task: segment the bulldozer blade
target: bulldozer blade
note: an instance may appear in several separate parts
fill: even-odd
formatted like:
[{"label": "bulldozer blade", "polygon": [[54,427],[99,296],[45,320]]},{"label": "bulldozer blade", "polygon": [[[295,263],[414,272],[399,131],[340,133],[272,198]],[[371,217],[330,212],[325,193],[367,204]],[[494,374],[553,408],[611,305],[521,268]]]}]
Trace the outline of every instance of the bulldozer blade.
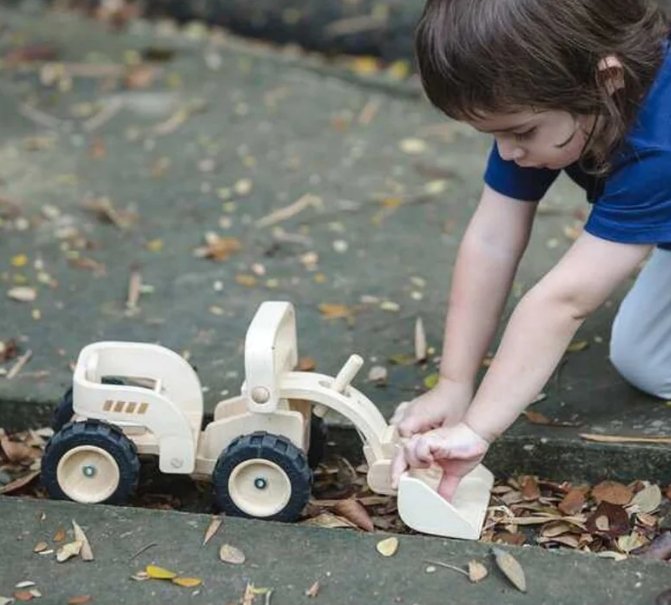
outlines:
[{"label": "bulldozer blade", "polygon": [[400,479],[398,494],[398,512],[404,523],[414,530],[424,533],[446,537],[470,540],[477,540],[480,536],[487,509],[494,480],[492,472],[480,465],[462,479],[450,503],[436,492],[442,472],[439,468],[423,469],[414,469],[403,474]]}]

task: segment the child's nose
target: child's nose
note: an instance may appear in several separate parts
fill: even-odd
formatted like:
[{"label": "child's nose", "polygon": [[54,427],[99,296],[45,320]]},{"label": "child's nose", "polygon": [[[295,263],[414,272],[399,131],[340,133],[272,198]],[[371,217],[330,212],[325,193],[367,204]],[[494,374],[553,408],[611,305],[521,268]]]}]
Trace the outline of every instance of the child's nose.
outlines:
[{"label": "child's nose", "polygon": [[517,161],[523,158],[525,154],[524,150],[518,146],[511,142],[499,141],[497,143],[499,151],[501,158],[505,161]]}]

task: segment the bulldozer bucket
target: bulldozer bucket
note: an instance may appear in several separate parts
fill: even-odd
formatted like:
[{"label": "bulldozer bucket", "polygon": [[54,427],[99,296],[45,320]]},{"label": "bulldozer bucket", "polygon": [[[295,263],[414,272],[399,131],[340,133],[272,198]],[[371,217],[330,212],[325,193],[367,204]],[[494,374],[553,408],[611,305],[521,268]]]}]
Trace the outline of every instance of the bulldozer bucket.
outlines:
[{"label": "bulldozer bucket", "polygon": [[480,465],[462,479],[451,502],[447,501],[436,492],[442,471],[438,468],[424,469],[413,469],[403,474],[399,480],[398,501],[398,512],[404,523],[416,531],[446,537],[473,540],[479,539],[486,513],[494,480],[492,472]]}]

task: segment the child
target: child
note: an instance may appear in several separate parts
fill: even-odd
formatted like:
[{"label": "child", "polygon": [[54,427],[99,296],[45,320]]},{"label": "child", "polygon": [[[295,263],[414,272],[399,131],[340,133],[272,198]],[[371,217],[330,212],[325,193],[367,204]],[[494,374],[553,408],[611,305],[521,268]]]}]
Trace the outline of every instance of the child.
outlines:
[{"label": "child", "polygon": [[[495,136],[486,171],[482,198],[463,236],[453,273],[438,386],[409,404],[401,404],[392,420],[409,440],[391,465],[394,485],[405,468],[438,464],[444,470],[438,493],[450,500],[461,478],[480,462],[491,444],[541,391],[581,323],[654,251],[619,310],[611,333],[611,358],[618,371],[636,387],[660,397],[671,398],[671,59],[668,24],[659,8],[641,0],[428,0],[416,33],[416,48],[423,86],[431,102],[449,116]],[[527,243],[537,203],[562,169],[585,190],[592,209],[584,230],[561,260],[519,301],[509,321],[495,357],[477,391],[474,387],[476,373],[493,337],[519,261]]]}]

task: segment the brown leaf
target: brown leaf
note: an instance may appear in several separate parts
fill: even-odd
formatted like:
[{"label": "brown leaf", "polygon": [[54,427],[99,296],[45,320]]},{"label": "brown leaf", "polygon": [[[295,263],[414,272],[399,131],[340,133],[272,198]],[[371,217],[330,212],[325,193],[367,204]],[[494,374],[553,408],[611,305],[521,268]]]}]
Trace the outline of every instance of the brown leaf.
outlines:
[{"label": "brown leaf", "polygon": [[628,514],[622,506],[603,501],[587,520],[585,525],[587,530],[594,534],[602,535],[613,538],[629,533],[630,529],[630,522]]},{"label": "brown leaf", "polygon": [[48,546],[47,542],[42,541],[40,542],[39,542],[34,546],[33,551],[35,553],[39,553],[44,551],[47,550]]},{"label": "brown leaf", "polygon": [[585,497],[584,490],[577,488],[572,488],[557,506],[560,511],[566,515],[575,515],[581,511],[585,504]]},{"label": "brown leaf", "polygon": [[213,516],[203,538],[202,546],[206,545],[209,541],[217,532],[221,525],[223,521],[222,516]]},{"label": "brown leaf", "polygon": [[497,548],[492,548],[496,563],[499,568],[515,587],[522,592],[526,592],[527,591],[525,574],[523,569],[517,560],[509,553]]},{"label": "brown leaf", "polygon": [[67,600],[68,605],[84,605],[92,601],[91,595],[78,595],[71,598]]},{"label": "brown leaf", "polygon": [[525,410],[523,413],[527,420],[533,424],[542,425],[551,425],[551,420],[541,413],[536,411]]},{"label": "brown leaf", "polygon": [[14,480],[4,486],[0,486],[0,494],[6,494],[11,493],[18,490],[27,485],[35,479],[40,473],[39,469],[38,471],[32,471],[24,476]]},{"label": "brown leaf", "polygon": [[25,590],[18,590],[13,593],[14,598],[18,601],[22,601],[23,602],[33,600],[34,596],[31,591]]},{"label": "brown leaf", "polygon": [[325,319],[332,319],[349,318],[353,316],[353,312],[347,305],[328,303],[323,303],[319,305],[319,309]]},{"label": "brown leaf", "polygon": [[206,246],[198,248],[193,252],[197,257],[204,258],[208,258],[217,261],[225,261],[233,254],[238,252],[243,248],[240,242],[237,238],[231,237],[221,237],[213,233],[209,233],[205,235]]},{"label": "brown leaf", "polygon": [[37,449],[20,442],[12,441],[6,436],[0,438],[0,446],[4,452],[8,460],[13,463],[18,463],[31,462],[41,456],[41,451]]},{"label": "brown leaf", "polygon": [[341,500],[335,505],[334,510],[340,515],[351,521],[360,528],[366,531],[370,532],[374,531],[374,527],[373,522],[365,508],[360,503],[355,500],[350,498],[350,499]]},{"label": "brown leaf", "polygon": [[484,579],[488,574],[487,568],[481,563],[472,559],[468,564],[468,574],[469,578],[472,583],[476,583]]},{"label": "brown leaf", "polygon": [[597,504],[602,502],[606,502],[617,505],[626,505],[631,501],[633,494],[630,488],[618,482],[606,480],[600,483],[592,489],[592,497],[596,500]]},{"label": "brown leaf", "polygon": [[61,542],[65,539],[66,535],[66,533],[64,529],[59,527],[54,535],[53,540],[55,542]]},{"label": "brown leaf", "polygon": [[532,476],[524,476],[520,478],[520,486],[522,494],[524,500],[529,501],[537,500],[540,496],[540,490],[536,478]]},{"label": "brown leaf", "polygon": [[319,580],[317,580],[305,591],[305,595],[311,598],[315,598],[318,595],[320,587],[320,583]]},{"label": "brown leaf", "polygon": [[301,525],[316,526],[326,528],[357,528],[356,524],[344,518],[328,512],[324,512],[300,522]]}]

